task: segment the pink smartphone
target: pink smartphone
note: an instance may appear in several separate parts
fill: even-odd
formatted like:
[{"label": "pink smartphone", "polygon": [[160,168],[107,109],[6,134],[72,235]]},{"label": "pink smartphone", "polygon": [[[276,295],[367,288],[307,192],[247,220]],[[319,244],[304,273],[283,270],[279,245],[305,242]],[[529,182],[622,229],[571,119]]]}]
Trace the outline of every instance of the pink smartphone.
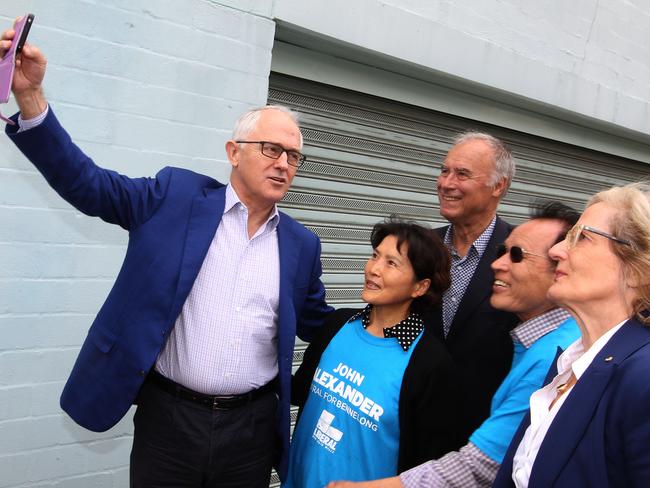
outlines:
[{"label": "pink smartphone", "polygon": [[[34,18],[34,14],[26,14],[21,19],[14,27],[15,35],[11,46],[0,61],[0,103],[7,103],[10,95],[14,71],[16,55],[20,53],[25,43]],[[0,114],[0,118],[13,126],[13,122]]]}]

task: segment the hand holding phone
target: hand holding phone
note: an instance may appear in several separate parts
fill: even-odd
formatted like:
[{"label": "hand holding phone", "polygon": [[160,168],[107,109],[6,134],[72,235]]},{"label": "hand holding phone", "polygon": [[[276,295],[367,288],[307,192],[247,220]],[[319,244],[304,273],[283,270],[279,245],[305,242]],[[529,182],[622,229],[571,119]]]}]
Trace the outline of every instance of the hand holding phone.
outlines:
[{"label": "hand holding phone", "polygon": [[[45,70],[46,61],[38,49],[32,49],[27,58],[24,54],[17,63],[16,59],[25,45],[28,34],[34,19],[34,14],[26,14],[14,24],[14,33],[10,46],[4,53],[0,62],[0,103],[7,103],[13,85],[17,102],[19,93],[30,93],[40,90],[40,86]],[[0,114],[0,118],[8,123],[14,123]],[[2,38],[7,40],[9,31],[5,31]]]},{"label": "hand holding phone", "polygon": [[0,103],[7,103],[12,82],[16,56],[21,52],[34,19],[34,14],[27,14],[20,19],[14,26],[14,36],[10,47],[5,53],[0,62]]}]

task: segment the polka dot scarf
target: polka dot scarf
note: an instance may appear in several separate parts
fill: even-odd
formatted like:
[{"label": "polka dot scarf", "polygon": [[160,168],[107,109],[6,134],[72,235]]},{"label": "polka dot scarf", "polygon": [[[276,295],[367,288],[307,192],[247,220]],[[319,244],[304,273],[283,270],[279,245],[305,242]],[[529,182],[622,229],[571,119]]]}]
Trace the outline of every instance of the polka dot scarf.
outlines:
[{"label": "polka dot scarf", "polygon": [[[416,312],[411,312],[405,319],[393,326],[383,329],[385,339],[395,337],[404,351],[407,351],[423,329],[424,325],[420,316]],[[350,320],[351,321],[361,317],[362,324],[365,330],[370,324],[370,312],[373,306],[369,304],[361,311],[353,316]]]}]

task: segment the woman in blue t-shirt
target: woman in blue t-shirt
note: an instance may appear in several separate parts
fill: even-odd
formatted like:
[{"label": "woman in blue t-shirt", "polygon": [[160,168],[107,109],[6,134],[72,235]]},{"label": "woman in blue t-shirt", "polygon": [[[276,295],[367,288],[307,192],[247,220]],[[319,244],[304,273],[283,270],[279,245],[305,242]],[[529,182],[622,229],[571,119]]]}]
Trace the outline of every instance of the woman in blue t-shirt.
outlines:
[{"label": "woman in blue t-shirt", "polygon": [[343,479],[360,481],[392,476],[429,459],[434,459],[458,447],[455,416],[457,394],[451,359],[440,342],[420,317],[425,307],[439,306],[443,292],[450,286],[449,253],[439,238],[432,230],[413,223],[392,219],[374,226],[371,236],[373,252],[366,265],[362,299],[368,304],[363,310],[341,309],[333,313],[308,348],[303,361],[294,378],[292,402],[301,408],[292,443],[288,478],[283,486],[289,488],[320,488],[332,480]]}]

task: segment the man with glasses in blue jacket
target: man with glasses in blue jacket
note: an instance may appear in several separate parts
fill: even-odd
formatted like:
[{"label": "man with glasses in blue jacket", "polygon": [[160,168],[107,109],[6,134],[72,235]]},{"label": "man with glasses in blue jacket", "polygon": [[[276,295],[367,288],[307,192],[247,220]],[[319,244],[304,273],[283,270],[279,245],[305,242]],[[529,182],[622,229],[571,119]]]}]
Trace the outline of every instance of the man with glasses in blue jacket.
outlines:
[{"label": "man with glasses in blue jacket", "polygon": [[[61,407],[80,425],[96,432],[110,429],[137,402],[131,464],[131,486],[214,486],[268,487],[272,463],[282,478],[286,472],[290,421],[289,412],[290,382],[295,334],[308,341],[329,311],[321,278],[320,243],[318,237],[277,208],[303,161],[301,133],[294,112],[276,105],[252,110],[241,116],[225,149],[232,168],[228,185],[185,169],[166,167],[153,178],[130,178],[98,166],[73,143],[45,99],[41,86],[47,62],[37,47],[27,45],[17,58],[12,90],[20,111],[5,132],[62,197],[82,212],[120,226],[130,233],[126,255],[115,283],[91,327],[61,397]],[[7,29],[0,40],[0,58],[11,46],[15,33]]]}]

